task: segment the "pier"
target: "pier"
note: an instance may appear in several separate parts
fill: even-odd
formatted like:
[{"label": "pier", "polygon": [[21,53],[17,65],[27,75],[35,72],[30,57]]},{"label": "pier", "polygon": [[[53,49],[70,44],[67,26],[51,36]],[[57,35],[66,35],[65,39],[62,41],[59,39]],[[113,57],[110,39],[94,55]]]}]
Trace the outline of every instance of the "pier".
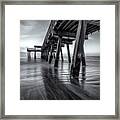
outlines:
[{"label": "pier", "polygon": [[[84,48],[84,42],[89,39],[88,35],[92,34],[97,31],[100,31],[100,20],[51,20],[42,45],[41,46],[37,45],[33,45],[33,48],[27,48],[27,53],[28,61],[30,61],[31,62],[22,63],[21,61],[20,77],[21,81],[20,90],[20,99],[23,100],[99,100],[100,98],[100,56],[86,56],[86,54]],[[66,47],[67,59],[65,57],[63,53],[63,47]],[[36,54],[38,51],[41,55],[41,59],[37,59],[37,55]],[[70,44],[71,45],[73,46],[73,53],[71,54]],[[33,59],[31,59],[31,53],[35,53]]]},{"label": "pier", "polygon": [[[41,46],[35,45],[34,48],[27,48],[28,61],[29,60],[31,60],[31,52],[35,53],[34,54],[34,60],[36,60],[36,52],[41,52]],[[38,50],[38,48],[39,48],[39,49]]]},{"label": "pier", "polygon": [[[84,41],[88,39],[88,35],[100,30],[100,21],[98,20],[61,20],[52,20],[49,27],[46,35],[42,46],[41,49],[41,58],[45,60],[50,63],[51,63],[52,59],[53,59],[53,55],[55,55],[54,66],[54,67],[58,67],[58,65],[60,54],[61,52],[61,58],[63,62],[64,60],[64,58],[62,52],[62,47],[67,47],[68,58],[68,62],[71,63],[71,67],[70,72],[73,77],[79,77],[80,67],[83,67],[83,69],[86,65],[85,55],[84,48]],[[72,42],[75,41],[74,50],[73,54],[74,55],[70,56],[70,52],[69,45],[74,43]],[[82,62],[82,66],[81,64]]]}]

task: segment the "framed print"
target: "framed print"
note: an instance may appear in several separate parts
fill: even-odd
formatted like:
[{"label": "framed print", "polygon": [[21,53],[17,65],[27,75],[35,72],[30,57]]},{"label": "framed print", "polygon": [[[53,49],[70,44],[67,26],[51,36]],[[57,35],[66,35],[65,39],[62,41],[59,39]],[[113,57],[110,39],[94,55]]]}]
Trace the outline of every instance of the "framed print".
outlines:
[{"label": "framed print", "polygon": [[119,119],[119,99],[118,95],[119,83],[118,65],[119,35],[119,2],[115,1],[83,1],[26,1],[20,2],[4,1],[2,4],[2,12],[1,16],[2,20],[2,33],[1,48],[2,53],[1,60],[1,89],[1,118],[16,119],[59,119],[57,118],[66,119],[99,119],[97,118],[107,119],[111,118]]}]

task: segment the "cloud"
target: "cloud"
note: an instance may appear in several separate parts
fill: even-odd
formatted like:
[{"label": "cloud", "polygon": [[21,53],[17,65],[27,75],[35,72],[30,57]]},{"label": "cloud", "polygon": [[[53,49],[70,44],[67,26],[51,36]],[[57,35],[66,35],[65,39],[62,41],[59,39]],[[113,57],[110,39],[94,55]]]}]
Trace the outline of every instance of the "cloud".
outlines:
[{"label": "cloud", "polygon": [[33,40],[37,39],[41,40],[41,37],[43,39],[44,38],[48,28],[50,21],[46,20],[45,21],[41,20],[21,20],[20,23],[20,39],[22,40],[26,40],[33,39]]},{"label": "cloud", "polygon": [[[50,23],[50,21],[46,20],[42,21],[44,20],[21,20],[20,23],[20,47],[22,48],[21,51],[25,51],[26,48],[29,47],[33,47],[35,45],[42,45],[46,34],[48,28]],[[25,49],[23,49],[24,47]]]}]

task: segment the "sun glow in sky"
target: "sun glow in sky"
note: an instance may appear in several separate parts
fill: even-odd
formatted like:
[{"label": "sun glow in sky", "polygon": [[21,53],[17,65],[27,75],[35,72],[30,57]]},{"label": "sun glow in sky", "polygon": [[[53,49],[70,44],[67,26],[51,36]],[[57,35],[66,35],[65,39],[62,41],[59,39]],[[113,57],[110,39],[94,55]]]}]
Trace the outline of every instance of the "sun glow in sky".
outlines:
[{"label": "sun glow in sky", "polygon": [[[50,22],[49,20],[21,20],[20,23],[20,51],[22,52],[26,52],[27,48],[31,48],[35,46],[33,45],[42,45],[44,40],[44,38],[48,29]],[[85,49],[85,53],[88,54],[99,55],[100,53],[100,32],[96,32],[88,36],[88,40],[85,40],[85,45],[84,43]],[[71,44],[70,47],[70,52],[71,54],[73,53],[74,45],[74,41],[72,46]],[[68,48],[64,47],[61,49],[63,50],[63,54],[67,54],[67,49]]]}]

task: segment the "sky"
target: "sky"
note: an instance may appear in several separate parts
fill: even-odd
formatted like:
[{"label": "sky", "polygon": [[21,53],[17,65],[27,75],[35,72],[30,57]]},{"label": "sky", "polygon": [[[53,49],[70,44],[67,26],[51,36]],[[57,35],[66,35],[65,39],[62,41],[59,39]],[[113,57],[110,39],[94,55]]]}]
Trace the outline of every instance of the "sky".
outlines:
[{"label": "sky", "polygon": [[[21,20],[20,23],[20,51],[25,53],[27,48],[31,48],[35,46],[33,45],[42,45],[42,44],[44,40],[44,38],[48,29],[50,22],[49,20]],[[100,32],[97,32],[93,33],[88,36],[88,40],[85,40],[84,49],[85,47],[85,53],[88,54],[97,55],[95,54],[99,55],[100,53]],[[74,42],[73,45],[70,45],[70,52],[72,55],[74,47]],[[67,54],[67,49],[68,48],[64,47],[61,49],[63,50],[63,54]]]},{"label": "sky", "polygon": [[44,20],[46,21],[38,20],[21,20],[20,23],[20,45],[21,51],[26,51],[26,48],[31,48],[35,46],[33,45],[42,45],[42,44],[44,40],[45,35],[47,31],[48,27],[50,23],[50,21]]}]

